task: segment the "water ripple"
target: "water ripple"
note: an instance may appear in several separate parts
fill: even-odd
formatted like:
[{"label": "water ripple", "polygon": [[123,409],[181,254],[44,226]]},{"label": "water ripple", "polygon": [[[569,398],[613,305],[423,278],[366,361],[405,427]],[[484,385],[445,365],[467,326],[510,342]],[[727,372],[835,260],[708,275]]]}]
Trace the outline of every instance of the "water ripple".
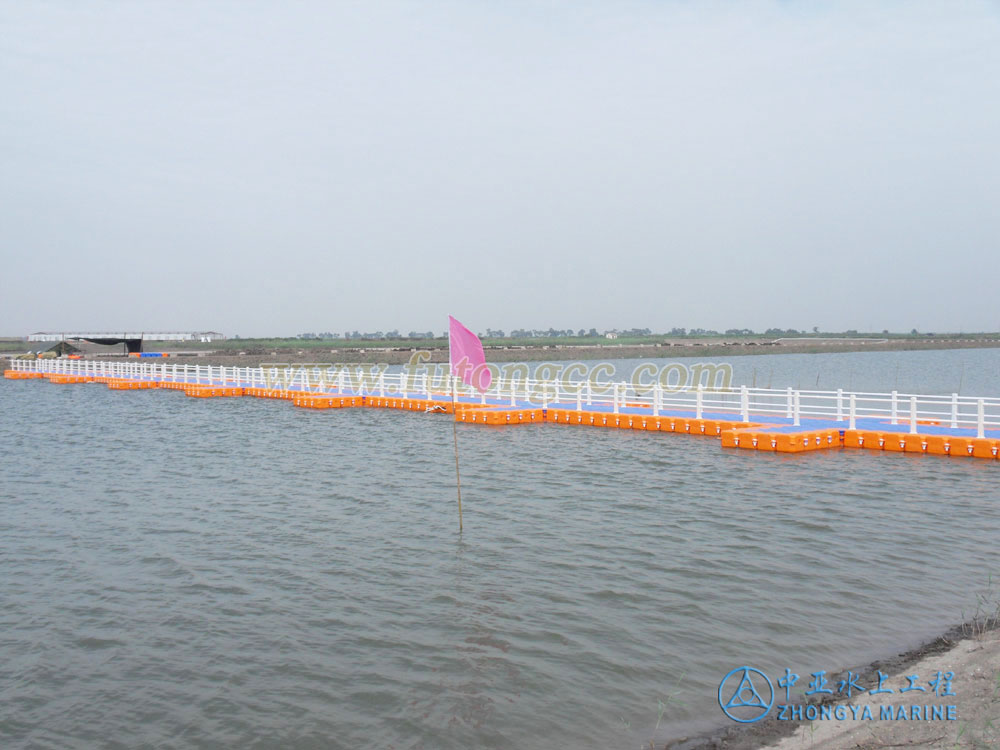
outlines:
[{"label": "water ripple", "polygon": [[858,452],[787,456],[721,450],[713,439],[555,426],[486,429],[460,425],[466,534],[457,533],[451,424],[446,418],[372,410],[310,412],[254,399],[184,400],[178,394],[13,382],[0,386],[5,466],[0,485],[0,657],[0,743],[4,748],[127,747],[542,748],[560,744],[591,748],[631,746],[652,737],[658,702],[680,688],[683,702],[671,702],[659,734],[677,734],[718,721],[713,693],[723,673],[747,661],[769,670],[837,668],[896,650],[955,621],[989,571],[1000,571],[998,466]]}]

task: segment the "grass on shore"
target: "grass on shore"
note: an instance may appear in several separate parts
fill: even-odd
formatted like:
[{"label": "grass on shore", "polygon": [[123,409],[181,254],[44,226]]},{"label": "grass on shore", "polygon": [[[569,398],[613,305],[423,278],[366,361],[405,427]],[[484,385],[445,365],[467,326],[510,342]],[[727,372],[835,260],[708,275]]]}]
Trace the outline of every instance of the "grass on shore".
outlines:
[{"label": "grass on shore", "polygon": [[[239,351],[257,349],[348,349],[363,348],[442,349],[448,346],[447,337],[425,338],[362,339],[303,339],[292,337],[270,337],[266,338],[235,338],[210,342],[165,342],[157,347],[165,350],[178,349],[228,351]],[[774,341],[775,336],[736,334],[718,334],[675,336],[665,335],[620,336],[614,340],[601,336],[566,336],[519,338],[499,338],[483,337],[484,347],[520,347],[635,346],[704,341],[742,343]],[[795,335],[805,344],[809,339],[824,340],[869,338],[884,339],[891,341],[914,341],[964,339],[1000,342],[1000,333],[896,334],[859,334],[853,333],[820,333]]]},{"label": "grass on shore", "polygon": [[964,610],[962,628],[964,636],[982,640],[989,633],[1000,628],[1000,586],[992,574],[988,574],[986,585],[982,590],[975,593],[975,608],[970,618],[966,618]]}]

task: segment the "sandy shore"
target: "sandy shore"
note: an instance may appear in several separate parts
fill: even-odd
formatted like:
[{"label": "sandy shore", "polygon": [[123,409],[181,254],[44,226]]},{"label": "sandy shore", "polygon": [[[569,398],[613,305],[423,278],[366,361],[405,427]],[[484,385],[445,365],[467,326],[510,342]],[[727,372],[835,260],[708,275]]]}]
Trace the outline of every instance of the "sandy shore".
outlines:
[{"label": "sandy shore", "polygon": [[[1000,748],[1000,631],[996,630],[968,638],[968,629],[956,628],[944,636],[909,652],[853,670],[860,675],[859,682],[870,689],[877,685],[879,670],[885,675],[883,686],[897,689],[896,693],[873,695],[869,692],[857,694],[851,699],[826,702],[831,718],[796,721],[778,721],[774,715],[763,721],[743,726],[732,724],[710,734],[694,738],[682,738],[666,743],[665,750],[874,750],[880,748]],[[927,683],[939,673],[954,673],[951,689],[953,696],[937,695]],[[914,691],[901,695],[898,687],[908,685],[908,675],[917,675],[926,692]],[[953,705],[954,720],[938,719],[926,706],[939,706],[945,718]],[[893,706],[894,719],[882,718],[883,706]],[[908,718],[900,718],[900,705]]]},{"label": "sandy shore", "polygon": [[[1000,748],[1000,638],[994,632],[989,638],[961,640],[945,653],[929,655],[905,670],[905,674],[919,674],[922,679],[941,673],[954,672],[953,697],[937,697],[933,693],[905,703],[954,705],[956,716],[954,721],[934,721],[906,720],[882,721],[854,720],[851,710],[844,721],[817,721],[800,726],[792,736],[766,746],[775,750],[798,750],[805,747],[814,750],[838,750],[919,746],[933,748]],[[858,714],[862,716],[866,705],[877,718],[883,696],[866,693],[850,704],[858,707]],[[891,703],[896,706],[903,702],[898,698]],[[903,680],[889,680],[893,685]]]}]

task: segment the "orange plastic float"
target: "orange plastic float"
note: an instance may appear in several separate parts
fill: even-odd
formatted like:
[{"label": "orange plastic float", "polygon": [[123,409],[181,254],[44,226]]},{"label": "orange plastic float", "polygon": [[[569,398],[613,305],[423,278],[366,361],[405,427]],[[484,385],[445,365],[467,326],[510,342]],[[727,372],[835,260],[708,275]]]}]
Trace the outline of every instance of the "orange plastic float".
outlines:
[{"label": "orange plastic float", "polygon": [[22,379],[41,379],[45,377],[45,373],[11,370],[4,370],[4,377],[7,379],[15,380]]},{"label": "orange plastic float", "polygon": [[48,376],[49,382],[56,384],[75,384],[91,382],[92,378],[85,376],[73,375],[53,374]]},{"label": "orange plastic float", "polygon": [[[580,425],[659,432],[673,432],[717,438],[723,447],[779,453],[800,453],[842,447],[853,449],[1000,460],[1000,440],[996,436],[976,438],[965,435],[911,433],[906,430],[911,423],[901,416],[893,426],[890,421],[868,423],[885,427],[873,429],[804,428],[791,430],[786,420],[783,424],[756,423],[715,417],[704,417],[592,411],[562,404],[552,408],[507,407],[476,402],[391,395],[362,395],[341,393],[334,388],[325,393],[277,388],[245,387],[231,380],[224,379],[213,384],[206,384],[102,375],[98,376],[56,372],[51,373],[8,369],[3,372],[8,380],[47,379],[54,384],[104,383],[112,390],[140,390],[157,388],[182,391],[189,397],[206,398],[245,396],[289,400],[297,407],[322,410],[336,408],[367,407],[409,411],[454,413],[454,419],[463,423],[490,426],[515,425],[545,422],[564,425]],[[915,424],[944,429],[937,420],[920,420]]]},{"label": "orange plastic float", "polygon": [[318,409],[339,408],[360,406],[361,397],[351,397],[320,395],[310,394],[312,395],[299,395],[292,399],[295,406],[306,408]]},{"label": "orange plastic float", "polygon": [[186,396],[200,398],[233,397],[239,397],[244,395],[244,388],[240,387],[232,387],[192,384],[183,389]]},{"label": "orange plastic float", "polygon": [[110,390],[131,390],[154,389],[159,387],[158,381],[144,380],[137,380],[114,378],[110,378],[105,382]]}]

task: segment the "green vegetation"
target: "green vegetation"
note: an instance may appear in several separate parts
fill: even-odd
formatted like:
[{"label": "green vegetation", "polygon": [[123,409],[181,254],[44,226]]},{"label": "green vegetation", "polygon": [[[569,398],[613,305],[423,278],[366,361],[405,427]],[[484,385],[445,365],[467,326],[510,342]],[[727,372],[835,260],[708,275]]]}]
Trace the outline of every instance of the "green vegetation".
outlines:
[{"label": "green vegetation", "polygon": [[[702,342],[708,344],[766,344],[779,339],[800,339],[802,345],[808,346],[810,340],[830,342],[839,339],[867,339],[895,341],[934,341],[971,340],[984,343],[1000,343],[1000,333],[862,333],[852,330],[843,332],[801,331],[793,329],[769,329],[763,333],[756,333],[748,329],[728,329],[724,333],[713,330],[676,328],[666,333],[653,333],[646,329],[598,333],[595,329],[574,331],[563,330],[516,330],[507,335],[502,331],[487,329],[481,340],[486,348],[541,348],[645,346]],[[404,336],[397,331],[368,333],[351,332],[348,339],[340,334],[304,334],[294,337],[232,338],[207,342],[191,341],[147,342],[146,350],[237,352],[263,353],[281,350],[325,351],[351,349],[447,349],[448,337],[412,333]],[[22,339],[0,338],[0,353],[17,353],[49,349],[52,342],[29,342]]]},{"label": "green vegetation", "polygon": [[[675,329],[669,333],[615,333],[613,339],[603,335],[565,335],[569,332],[554,332],[562,335],[541,335],[537,330],[530,336],[483,336],[483,342],[485,347],[533,347],[616,346],[655,345],[664,343],[697,340],[740,343],[769,342],[779,338],[794,338],[822,340],[864,338],[905,341],[969,339],[1000,342],[1000,333],[860,333],[856,331],[836,332],[803,332],[792,329],[770,329],[764,334],[753,333],[747,329],[733,330],[721,333],[715,331]],[[363,334],[350,338],[321,338],[309,333],[305,337],[233,338],[208,342],[164,342],[155,346],[164,350],[203,350],[226,351],[279,350],[295,349],[310,350],[415,348],[424,349],[442,349],[447,347],[446,336],[430,337],[389,336],[380,332],[376,334]]]},{"label": "green vegetation", "polygon": [[976,605],[971,617],[967,619],[963,610],[963,632],[966,637],[973,637],[980,640],[1000,627],[1000,580],[994,580],[993,575],[989,574],[984,588],[975,593]]},{"label": "green vegetation", "polygon": [[365,340],[323,339],[305,339],[294,337],[282,338],[237,338],[207,342],[180,341],[164,342],[150,342],[145,345],[147,349],[157,348],[164,351],[179,350],[245,351],[256,350],[274,350],[285,349],[322,350],[356,348],[447,348],[447,339],[379,339]]}]

